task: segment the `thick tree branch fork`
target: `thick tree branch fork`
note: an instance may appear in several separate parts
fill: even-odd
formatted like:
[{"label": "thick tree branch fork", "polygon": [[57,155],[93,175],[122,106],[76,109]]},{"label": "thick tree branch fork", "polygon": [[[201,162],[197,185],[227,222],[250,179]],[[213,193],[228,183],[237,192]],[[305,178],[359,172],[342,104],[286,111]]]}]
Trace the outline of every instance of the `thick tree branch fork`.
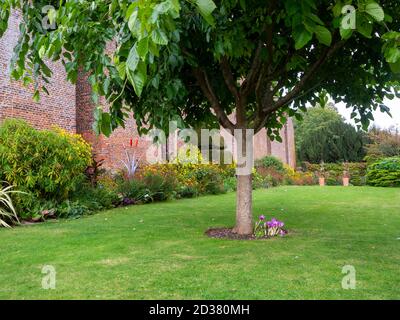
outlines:
[{"label": "thick tree branch fork", "polygon": [[215,113],[220,123],[224,128],[230,130],[232,133],[236,127],[229,119],[227,115],[221,106],[219,101],[209,81],[208,77],[206,73],[203,69],[199,68],[193,68],[193,73],[202,91],[211,105],[211,107]]}]

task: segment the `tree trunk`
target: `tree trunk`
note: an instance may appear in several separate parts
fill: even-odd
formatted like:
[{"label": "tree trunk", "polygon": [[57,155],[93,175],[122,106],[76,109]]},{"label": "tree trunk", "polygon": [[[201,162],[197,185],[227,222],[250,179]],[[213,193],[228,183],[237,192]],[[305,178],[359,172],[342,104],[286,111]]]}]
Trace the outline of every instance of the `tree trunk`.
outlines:
[{"label": "tree trunk", "polygon": [[235,232],[241,235],[248,235],[253,233],[253,227],[252,204],[252,174],[248,175],[239,175],[237,178],[237,196],[236,219],[236,223]]},{"label": "tree trunk", "polygon": [[243,170],[238,170],[237,179],[237,195],[236,218],[236,225],[233,231],[241,235],[249,235],[253,233],[252,199],[252,179],[253,157],[253,137],[251,134],[251,138],[246,135],[245,130],[243,130],[241,139],[242,141],[242,148],[237,148],[238,166],[245,167],[245,165],[240,165],[239,159],[244,156],[247,162],[246,165],[250,165],[249,169]]}]

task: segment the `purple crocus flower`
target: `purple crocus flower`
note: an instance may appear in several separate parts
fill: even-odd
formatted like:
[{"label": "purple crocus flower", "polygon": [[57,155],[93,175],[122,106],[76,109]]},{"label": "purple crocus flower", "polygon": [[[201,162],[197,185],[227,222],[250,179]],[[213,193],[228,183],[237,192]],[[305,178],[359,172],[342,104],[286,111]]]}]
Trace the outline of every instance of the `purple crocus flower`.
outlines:
[{"label": "purple crocus flower", "polygon": [[265,220],[265,216],[263,215],[262,215],[258,218],[262,221]]}]

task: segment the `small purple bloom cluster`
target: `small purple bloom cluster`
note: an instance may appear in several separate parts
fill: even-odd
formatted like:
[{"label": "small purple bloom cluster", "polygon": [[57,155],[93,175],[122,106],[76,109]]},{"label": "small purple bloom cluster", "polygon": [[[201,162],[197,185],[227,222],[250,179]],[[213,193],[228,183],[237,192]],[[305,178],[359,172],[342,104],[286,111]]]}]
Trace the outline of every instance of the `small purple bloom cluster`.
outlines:
[{"label": "small purple bloom cluster", "polygon": [[282,228],[285,226],[284,222],[280,221],[273,217],[270,221],[266,221],[265,222],[266,218],[264,215],[260,215],[262,216],[259,216],[259,220],[256,224],[254,233],[256,237],[273,237],[278,235],[283,236],[288,233]]},{"label": "small purple bloom cluster", "polygon": [[284,223],[274,218],[272,218],[271,221],[267,221],[266,223],[269,229],[270,228],[282,228],[284,227]]}]

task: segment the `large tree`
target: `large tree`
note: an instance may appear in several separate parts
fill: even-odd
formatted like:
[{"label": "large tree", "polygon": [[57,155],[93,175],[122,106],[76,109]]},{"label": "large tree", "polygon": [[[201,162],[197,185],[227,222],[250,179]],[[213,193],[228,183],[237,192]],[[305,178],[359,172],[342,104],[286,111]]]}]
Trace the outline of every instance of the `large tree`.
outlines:
[{"label": "large tree", "polygon": [[[96,110],[97,130],[107,134],[122,124],[129,113],[133,114],[142,133],[152,127],[164,128],[169,119],[180,119],[187,125],[205,124],[211,127],[219,124],[230,131],[251,128],[257,132],[265,127],[271,137],[279,139],[279,130],[289,116],[295,116],[305,109],[308,102],[315,103],[320,92],[324,90],[337,102],[343,101],[365,127],[373,117],[371,112],[377,108],[388,111],[382,103],[385,97],[392,97],[393,89],[398,96],[398,82],[391,71],[400,69],[399,29],[400,11],[397,0],[374,1],[370,0],[185,0],[105,0],[87,1],[77,0],[51,1],[56,9],[47,12],[49,22],[56,25],[54,29],[46,30],[42,23],[42,9],[49,1],[0,0],[0,34],[6,29],[10,8],[21,9],[23,19],[20,26],[20,38],[14,54],[12,76],[28,83],[34,78],[36,90],[34,98],[38,99],[51,73],[46,64],[46,59],[63,60],[70,81],[75,81],[80,67],[89,72],[95,100],[100,96],[105,96],[110,106],[108,113]],[[236,233],[252,234],[251,175],[238,176],[237,214]],[[107,45],[111,41],[114,49],[110,55]]]},{"label": "large tree", "polygon": [[352,125],[347,123],[334,106],[329,104],[323,108],[319,105],[308,109],[304,115],[302,121],[295,121],[296,153],[300,161],[307,161],[312,163],[329,162],[357,162],[362,161],[365,155],[364,144],[367,140],[366,133],[360,130],[356,130]]}]

